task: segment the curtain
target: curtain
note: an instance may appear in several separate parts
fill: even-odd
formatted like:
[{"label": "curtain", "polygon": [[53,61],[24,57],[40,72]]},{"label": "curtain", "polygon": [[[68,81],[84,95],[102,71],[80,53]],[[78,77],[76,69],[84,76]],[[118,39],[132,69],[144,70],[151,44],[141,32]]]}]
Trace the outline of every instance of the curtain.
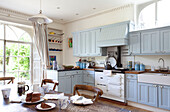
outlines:
[{"label": "curtain", "polygon": [[[45,70],[48,65],[49,67],[49,55],[48,40],[48,35],[47,28],[47,24],[43,23],[45,24],[40,24],[36,22],[33,22],[34,32],[33,42],[37,50],[38,54],[40,58],[40,64],[42,65],[39,65],[43,68],[40,70],[43,70],[39,73],[44,73],[42,75],[44,76],[42,77],[40,76],[41,81],[43,77],[44,79],[45,72],[43,71]],[[39,75],[37,74],[33,73],[35,74],[32,75]],[[40,75],[42,74],[39,74]]]}]

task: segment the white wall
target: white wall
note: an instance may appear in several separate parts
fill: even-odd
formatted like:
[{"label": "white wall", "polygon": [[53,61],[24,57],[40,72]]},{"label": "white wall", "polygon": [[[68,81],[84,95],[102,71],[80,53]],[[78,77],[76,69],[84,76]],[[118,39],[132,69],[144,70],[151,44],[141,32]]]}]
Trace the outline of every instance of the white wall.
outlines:
[{"label": "white wall", "polygon": [[75,65],[75,62],[79,60],[77,59],[79,58],[73,57],[73,50],[72,48],[68,48],[68,44],[67,41],[68,37],[72,37],[72,32],[78,31],[80,30],[84,30],[90,28],[106,25],[129,20],[133,20],[134,16],[134,5],[126,5],[121,7],[120,7],[106,12],[99,15],[94,16],[80,20],[66,24],[65,27],[65,31],[64,44],[63,49],[64,47],[64,55],[63,60],[64,64],[69,65]]}]

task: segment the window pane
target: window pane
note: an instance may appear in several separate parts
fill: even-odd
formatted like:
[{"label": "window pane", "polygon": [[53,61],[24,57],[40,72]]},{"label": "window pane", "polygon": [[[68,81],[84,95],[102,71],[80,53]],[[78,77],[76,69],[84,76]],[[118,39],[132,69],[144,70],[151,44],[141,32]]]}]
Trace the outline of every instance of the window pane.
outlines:
[{"label": "window pane", "polygon": [[22,35],[21,36],[19,39],[19,41],[30,42],[31,42],[31,38],[29,34],[26,32]]},{"label": "window pane", "polygon": [[4,39],[4,25],[1,24],[0,27],[0,39]]},{"label": "window pane", "polygon": [[170,8],[169,3],[170,5],[170,0],[161,0],[163,1],[159,1],[158,4],[158,24],[161,25],[166,25],[170,24],[170,15],[169,14]]},{"label": "window pane", "polygon": [[12,40],[17,41],[18,40],[17,33],[18,32],[14,32],[14,30],[10,27],[6,25],[5,29],[6,27],[6,40]]},{"label": "window pane", "polygon": [[6,56],[18,56],[18,43],[8,43],[10,42],[6,43]]},{"label": "window pane", "polygon": [[21,80],[22,77],[22,81],[29,80],[30,80],[30,73],[28,72],[19,72],[19,76]]},{"label": "window pane", "polygon": [[31,45],[27,44],[19,44],[19,55],[22,56],[31,56],[31,51],[30,53],[31,49]]},{"label": "window pane", "polygon": [[18,69],[18,57],[6,57],[6,71],[17,71]]},{"label": "window pane", "polygon": [[28,57],[19,57],[19,70],[26,71],[28,71],[30,68],[30,58]]},{"label": "window pane", "polygon": [[156,26],[155,25],[155,3],[152,4],[148,6],[142,10],[139,16],[139,27],[142,28],[148,28]]},{"label": "window pane", "polygon": [[0,77],[3,77],[3,72],[0,72]]},{"label": "window pane", "polygon": [[3,71],[3,57],[0,57],[0,71]]},{"label": "window pane", "polygon": [[0,41],[0,56],[3,56],[4,42],[3,41]]}]

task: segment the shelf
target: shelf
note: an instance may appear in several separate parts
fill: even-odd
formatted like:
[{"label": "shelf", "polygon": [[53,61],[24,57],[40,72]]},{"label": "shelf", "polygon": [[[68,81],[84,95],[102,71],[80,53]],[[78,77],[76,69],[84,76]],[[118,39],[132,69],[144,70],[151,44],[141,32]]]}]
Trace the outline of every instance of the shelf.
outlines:
[{"label": "shelf", "polygon": [[55,44],[62,45],[62,43],[50,42],[48,43],[51,44]]},{"label": "shelf", "polygon": [[62,53],[62,51],[49,51],[49,53]]}]

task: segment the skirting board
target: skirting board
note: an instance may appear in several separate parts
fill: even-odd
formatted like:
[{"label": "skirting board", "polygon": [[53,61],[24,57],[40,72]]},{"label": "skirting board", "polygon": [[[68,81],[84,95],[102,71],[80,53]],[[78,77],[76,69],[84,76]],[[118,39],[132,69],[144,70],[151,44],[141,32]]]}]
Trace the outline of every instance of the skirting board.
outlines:
[{"label": "skirting board", "polygon": [[150,106],[146,105],[133,102],[128,101],[128,105],[140,108],[151,111],[156,112],[170,112],[169,110],[162,109]]}]

